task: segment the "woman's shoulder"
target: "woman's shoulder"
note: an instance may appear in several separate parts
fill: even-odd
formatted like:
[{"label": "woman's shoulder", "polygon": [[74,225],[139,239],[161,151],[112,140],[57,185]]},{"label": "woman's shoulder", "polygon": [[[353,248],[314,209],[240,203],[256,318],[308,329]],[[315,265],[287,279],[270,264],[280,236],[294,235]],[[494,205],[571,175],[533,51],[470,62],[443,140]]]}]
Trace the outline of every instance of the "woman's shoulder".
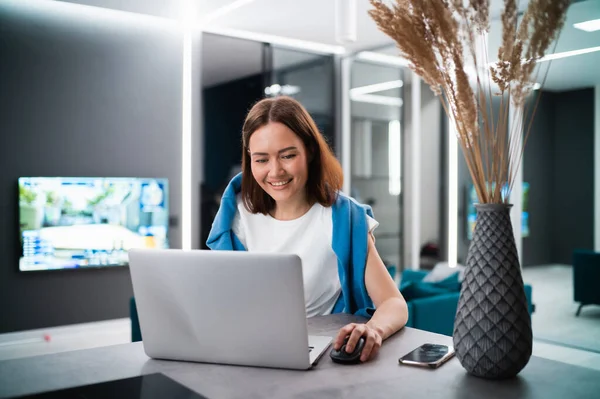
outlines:
[{"label": "woman's shoulder", "polygon": [[236,196],[236,218],[240,218],[245,219],[255,216],[255,214],[251,213],[246,207],[242,196],[240,192]]},{"label": "woman's shoulder", "polygon": [[363,210],[367,211],[367,213],[372,213],[371,208],[369,205],[361,203],[354,198],[340,191],[336,194],[336,198],[331,208],[338,209],[344,207],[354,208],[358,209],[359,208]]},{"label": "woman's shoulder", "polygon": [[331,220],[332,210],[332,206],[326,206],[321,204],[317,202],[313,206],[309,212],[310,212],[314,209],[313,215],[319,215],[317,216],[321,219],[326,220]]},{"label": "woman's shoulder", "polygon": [[242,221],[244,223],[259,223],[264,222],[267,216],[261,213],[253,213],[246,208],[243,197],[240,192],[236,196],[236,209],[235,218]]},{"label": "woman's shoulder", "polygon": [[243,206],[243,200],[242,195],[241,193],[237,193],[236,196],[236,204],[238,208],[241,206]]}]

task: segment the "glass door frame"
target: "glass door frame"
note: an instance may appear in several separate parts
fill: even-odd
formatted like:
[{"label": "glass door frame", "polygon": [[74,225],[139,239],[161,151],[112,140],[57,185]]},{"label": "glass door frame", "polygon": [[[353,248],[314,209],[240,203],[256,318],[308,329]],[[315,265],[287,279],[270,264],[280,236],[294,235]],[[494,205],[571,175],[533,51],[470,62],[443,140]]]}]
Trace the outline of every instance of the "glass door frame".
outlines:
[{"label": "glass door frame", "polygon": [[[341,162],[344,175],[343,192],[350,194],[352,186],[352,142],[351,138],[352,126],[352,118],[350,92],[352,85],[352,65],[357,61],[369,64],[403,68],[407,69],[405,61],[398,57],[388,56],[370,51],[362,51],[339,57],[339,99],[340,116],[338,136],[340,144],[340,149],[337,154]],[[420,85],[421,80],[417,75],[409,71],[414,84],[411,85],[411,102],[420,106],[412,107],[411,118],[417,121],[417,127],[411,129],[411,153],[416,154],[417,158],[411,158],[413,165],[411,176],[412,180],[411,195],[412,205],[417,204],[410,210],[418,217],[413,217],[410,230],[411,238],[410,244],[411,262],[411,269],[420,269],[420,210],[418,206],[420,202],[421,181],[420,176],[421,167],[420,162],[420,135],[415,133],[420,131],[421,107]],[[404,270],[405,266],[403,254],[407,250],[404,240],[407,229],[400,228],[400,253],[398,265],[398,271]],[[404,197],[406,190],[402,189],[399,199],[400,217],[399,223],[403,227],[405,220]],[[406,130],[403,128],[401,139],[402,157],[406,158],[408,154],[405,144]],[[403,117],[401,122],[403,127],[407,118]],[[400,174],[404,176],[404,169]],[[402,187],[404,188],[404,177]]]}]

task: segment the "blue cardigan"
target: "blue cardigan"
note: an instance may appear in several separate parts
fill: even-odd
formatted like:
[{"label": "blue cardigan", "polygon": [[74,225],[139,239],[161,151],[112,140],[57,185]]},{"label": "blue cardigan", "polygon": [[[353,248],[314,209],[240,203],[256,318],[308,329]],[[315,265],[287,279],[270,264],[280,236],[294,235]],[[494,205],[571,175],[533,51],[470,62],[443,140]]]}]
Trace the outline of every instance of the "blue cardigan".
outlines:
[{"label": "blue cardigan", "polygon": [[[332,208],[333,229],[332,248],[338,259],[338,270],[342,291],[333,309],[332,313],[344,312],[370,318],[375,310],[371,299],[368,295],[365,284],[365,274],[367,255],[368,229],[367,215],[374,217],[370,206],[360,204],[353,199],[340,192]],[[208,247],[214,250],[247,250],[231,229],[232,223],[237,210],[237,195],[241,190],[242,173],[240,173],[231,180],[222,197],[221,204],[214,220],[207,242]]]}]

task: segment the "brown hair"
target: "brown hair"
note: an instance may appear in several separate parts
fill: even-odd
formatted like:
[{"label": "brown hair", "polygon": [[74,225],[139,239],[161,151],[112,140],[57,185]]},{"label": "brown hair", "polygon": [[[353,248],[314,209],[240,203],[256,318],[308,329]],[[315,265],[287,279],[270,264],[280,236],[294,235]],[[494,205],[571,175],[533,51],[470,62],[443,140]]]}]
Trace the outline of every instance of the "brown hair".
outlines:
[{"label": "brown hair", "polygon": [[249,212],[266,214],[274,208],[275,202],[260,186],[255,180],[252,174],[249,147],[250,138],[254,132],[271,122],[282,123],[295,133],[302,141],[307,150],[308,168],[308,175],[306,189],[309,203],[319,203],[324,206],[331,206],[335,201],[337,192],[341,189],[343,182],[343,175],[341,166],[310,115],[299,102],[289,97],[282,96],[280,97],[263,99],[255,104],[249,112],[244,123],[242,131],[242,197],[245,206]]}]

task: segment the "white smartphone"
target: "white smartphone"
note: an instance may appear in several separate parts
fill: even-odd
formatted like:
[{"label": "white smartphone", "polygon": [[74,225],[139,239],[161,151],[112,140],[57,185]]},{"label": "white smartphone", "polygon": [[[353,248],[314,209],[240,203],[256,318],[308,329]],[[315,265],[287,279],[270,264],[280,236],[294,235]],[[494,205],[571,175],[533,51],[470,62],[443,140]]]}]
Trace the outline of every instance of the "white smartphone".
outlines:
[{"label": "white smartphone", "polygon": [[399,363],[403,364],[421,366],[433,368],[437,368],[453,357],[455,353],[453,347],[439,344],[431,344],[424,344],[407,354],[399,358]]}]

